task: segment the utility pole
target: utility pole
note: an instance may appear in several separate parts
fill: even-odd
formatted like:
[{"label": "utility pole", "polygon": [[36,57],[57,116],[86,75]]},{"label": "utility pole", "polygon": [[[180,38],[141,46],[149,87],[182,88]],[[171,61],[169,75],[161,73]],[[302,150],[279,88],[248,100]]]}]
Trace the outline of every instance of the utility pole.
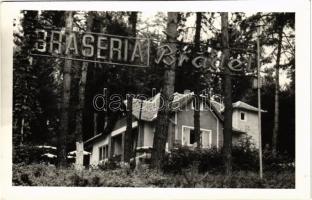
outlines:
[{"label": "utility pole", "polygon": [[259,40],[260,34],[260,26],[258,26],[257,29],[257,84],[258,102],[258,122],[259,140],[259,169],[260,179],[264,178],[263,177],[263,173],[262,158],[262,142],[261,123],[261,85],[260,66],[260,38]]}]

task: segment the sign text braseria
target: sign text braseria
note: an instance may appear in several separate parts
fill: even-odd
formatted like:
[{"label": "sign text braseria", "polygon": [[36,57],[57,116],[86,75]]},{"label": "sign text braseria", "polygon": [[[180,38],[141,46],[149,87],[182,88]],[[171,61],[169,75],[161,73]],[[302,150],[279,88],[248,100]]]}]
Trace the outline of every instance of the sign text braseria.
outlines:
[{"label": "sign text braseria", "polygon": [[108,63],[117,62],[113,64],[134,63],[138,66],[149,66],[149,40],[146,38],[137,38],[125,36],[120,36],[98,33],[91,33],[69,32],[66,40],[66,36],[65,31],[54,31],[56,30],[49,31],[40,29],[42,30],[37,30],[37,36],[36,51],[42,53],[48,53],[54,55],[65,56],[72,54],[73,56],[83,58],[88,60],[95,59]]}]

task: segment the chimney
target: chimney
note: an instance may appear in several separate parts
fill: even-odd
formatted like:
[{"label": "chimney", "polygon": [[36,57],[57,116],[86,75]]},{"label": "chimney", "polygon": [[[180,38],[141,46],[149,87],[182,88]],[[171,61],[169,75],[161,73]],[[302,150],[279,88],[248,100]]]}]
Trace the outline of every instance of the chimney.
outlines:
[{"label": "chimney", "polygon": [[184,94],[188,94],[192,92],[191,91],[187,89],[188,90],[184,90]]}]

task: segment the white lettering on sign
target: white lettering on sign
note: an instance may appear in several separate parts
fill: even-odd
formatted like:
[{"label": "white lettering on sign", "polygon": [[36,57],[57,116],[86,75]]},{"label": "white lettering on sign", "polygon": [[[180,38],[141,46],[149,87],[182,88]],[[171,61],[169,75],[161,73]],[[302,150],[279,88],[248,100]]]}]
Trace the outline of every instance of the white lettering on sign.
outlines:
[{"label": "white lettering on sign", "polygon": [[77,55],[78,55],[78,50],[77,43],[76,34],[72,33],[70,33],[69,37],[69,41],[66,46],[65,54],[69,54],[69,51],[74,51],[74,54]]},{"label": "white lettering on sign", "polygon": [[[60,31],[51,31],[50,46],[50,52],[53,53],[57,53],[61,52],[61,46],[62,40],[62,36]],[[54,47],[55,45],[57,46],[56,51],[55,51]],[[55,34],[56,35],[58,36],[57,39],[56,41],[55,38],[56,37]]]},{"label": "white lettering on sign", "polygon": [[157,48],[161,50],[160,52],[161,52],[158,59],[157,59],[154,61],[158,64],[159,64],[161,60],[164,64],[168,65],[171,65],[172,64],[176,61],[174,53],[176,52],[174,51],[173,51],[169,45],[164,45]]},{"label": "white lettering on sign", "polygon": [[[61,57],[66,59],[69,54],[73,54],[69,59],[85,61],[96,62],[119,65],[125,65],[141,67],[145,67],[149,66],[149,51],[150,46],[148,38],[137,38],[124,36],[120,36],[98,33],[84,33],[72,32],[66,33],[59,31],[55,31],[37,30],[37,40],[35,46],[35,52],[32,52],[33,55],[50,56],[44,54],[52,54],[52,56],[56,54]],[[62,48],[62,44],[66,44],[64,48]],[[36,54],[37,51],[41,54]]]},{"label": "white lettering on sign", "polygon": [[106,59],[108,58],[104,55],[101,55],[101,52],[108,50],[107,39],[107,37],[101,36],[98,37],[97,46],[97,50],[98,48],[97,54],[97,58],[102,59]]},{"label": "white lettering on sign", "polygon": [[190,58],[186,55],[184,54],[180,54],[178,61],[178,66],[180,67],[184,64],[182,63],[186,61],[187,62],[188,62]]},{"label": "white lettering on sign", "polygon": [[199,57],[195,57],[192,61],[193,66],[196,68],[206,68],[207,64],[207,57],[201,56],[197,56]]},{"label": "white lettering on sign", "polygon": [[230,70],[238,72],[243,70],[242,65],[243,63],[238,59],[233,59],[228,62],[228,66]]},{"label": "white lettering on sign", "polygon": [[[211,72],[216,72],[219,68],[223,66],[224,58],[224,56],[216,51],[215,50],[213,55],[212,52],[211,47],[209,51],[209,56],[205,55],[201,52],[196,54],[201,54],[190,59],[190,57],[185,53],[181,53],[178,57],[178,67],[182,66],[184,62],[188,62],[191,59],[191,62],[194,67],[199,69],[200,68],[204,68]],[[240,58],[230,59],[230,60],[227,64],[228,67],[231,71],[236,72],[240,72],[244,70],[248,71],[249,73],[252,69],[252,62],[254,59],[254,55],[252,54],[247,58]],[[163,45],[159,47],[158,48],[158,52],[155,61],[158,65],[161,61],[162,62],[167,65],[171,65],[172,63],[176,61],[175,55],[175,52],[171,49],[169,45]]]},{"label": "white lettering on sign", "polygon": [[124,59],[122,60],[126,62],[128,59],[128,39],[125,39],[124,42],[124,58],[123,56]]},{"label": "white lettering on sign", "polygon": [[[131,58],[131,62],[133,62],[136,57],[140,58],[140,61],[143,62],[143,58],[141,49],[141,45],[139,41],[136,41],[135,44],[133,52]],[[137,52],[138,50],[138,54]]]},{"label": "white lettering on sign", "polygon": [[38,37],[37,42],[35,48],[36,46],[37,51],[41,52],[45,52],[46,50],[47,43],[46,45],[47,32],[44,30],[37,30],[36,32]]},{"label": "white lettering on sign", "polygon": [[88,42],[93,43],[94,41],[94,36],[90,34],[86,34],[83,36],[82,43],[84,47],[82,50],[82,55],[86,57],[93,57],[94,53],[94,48],[92,44],[88,44],[87,41],[90,41]]},{"label": "white lettering on sign", "polygon": [[[121,51],[122,43],[121,39],[117,38],[111,38],[110,44],[111,43],[110,49],[109,53],[110,51],[110,60],[114,59],[113,58],[114,51],[115,52],[117,52],[117,60],[120,61],[121,59]],[[117,43],[117,47],[116,45]]]}]

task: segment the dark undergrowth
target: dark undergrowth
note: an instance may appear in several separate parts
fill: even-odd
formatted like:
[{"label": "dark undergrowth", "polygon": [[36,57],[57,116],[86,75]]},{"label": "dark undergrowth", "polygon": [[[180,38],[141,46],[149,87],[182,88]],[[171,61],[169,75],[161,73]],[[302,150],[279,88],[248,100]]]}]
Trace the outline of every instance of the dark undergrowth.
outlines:
[{"label": "dark undergrowth", "polygon": [[295,188],[295,176],[294,171],[274,172],[265,172],[262,181],[257,173],[248,171],[234,171],[232,177],[230,178],[220,173],[215,173],[211,174],[208,172],[204,173],[200,173],[192,168],[184,170],[182,174],[160,173],[146,167],[143,167],[139,170],[131,170],[128,168],[122,168],[106,170],[96,169],[82,170],[84,171],[78,173],[73,168],[63,169],[57,169],[54,165],[34,164],[26,165],[21,163],[13,165],[13,186],[68,186],[91,187],[184,187],[227,188]]},{"label": "dark undergrowth", "polygon": [[[103,165],[91,167],[80,172],[75,171],[72,167],[64,169],[58,169],[53,165],[44,164],[45,161],[40,160],[40,152],[34,151],[27,151],[23,149],[15,152],[13,162],[13,177],[12,184],[16,186],[60,186],[115,187],[194,187],[217,188],[295,188],[295,165],[294,158],[282,154],[272,157],[271,150],[263,150],[263,164],[264,172],[263,179],[259,179],[259,162],[258,151],[250,142],[247,137],[232,149],[233,162],[233,173],[231,177],[224,175],[222,152],[216,148],[206,149],[194,149],[183,147],[172,149],[171,153],[166,155],[161,172],[156,171],[148,168],[148,165],[143,165],[137,166],[135,170],[131,165],[125,165],[113,159]],[[33,159],[38,155],[38,159]]]}]

